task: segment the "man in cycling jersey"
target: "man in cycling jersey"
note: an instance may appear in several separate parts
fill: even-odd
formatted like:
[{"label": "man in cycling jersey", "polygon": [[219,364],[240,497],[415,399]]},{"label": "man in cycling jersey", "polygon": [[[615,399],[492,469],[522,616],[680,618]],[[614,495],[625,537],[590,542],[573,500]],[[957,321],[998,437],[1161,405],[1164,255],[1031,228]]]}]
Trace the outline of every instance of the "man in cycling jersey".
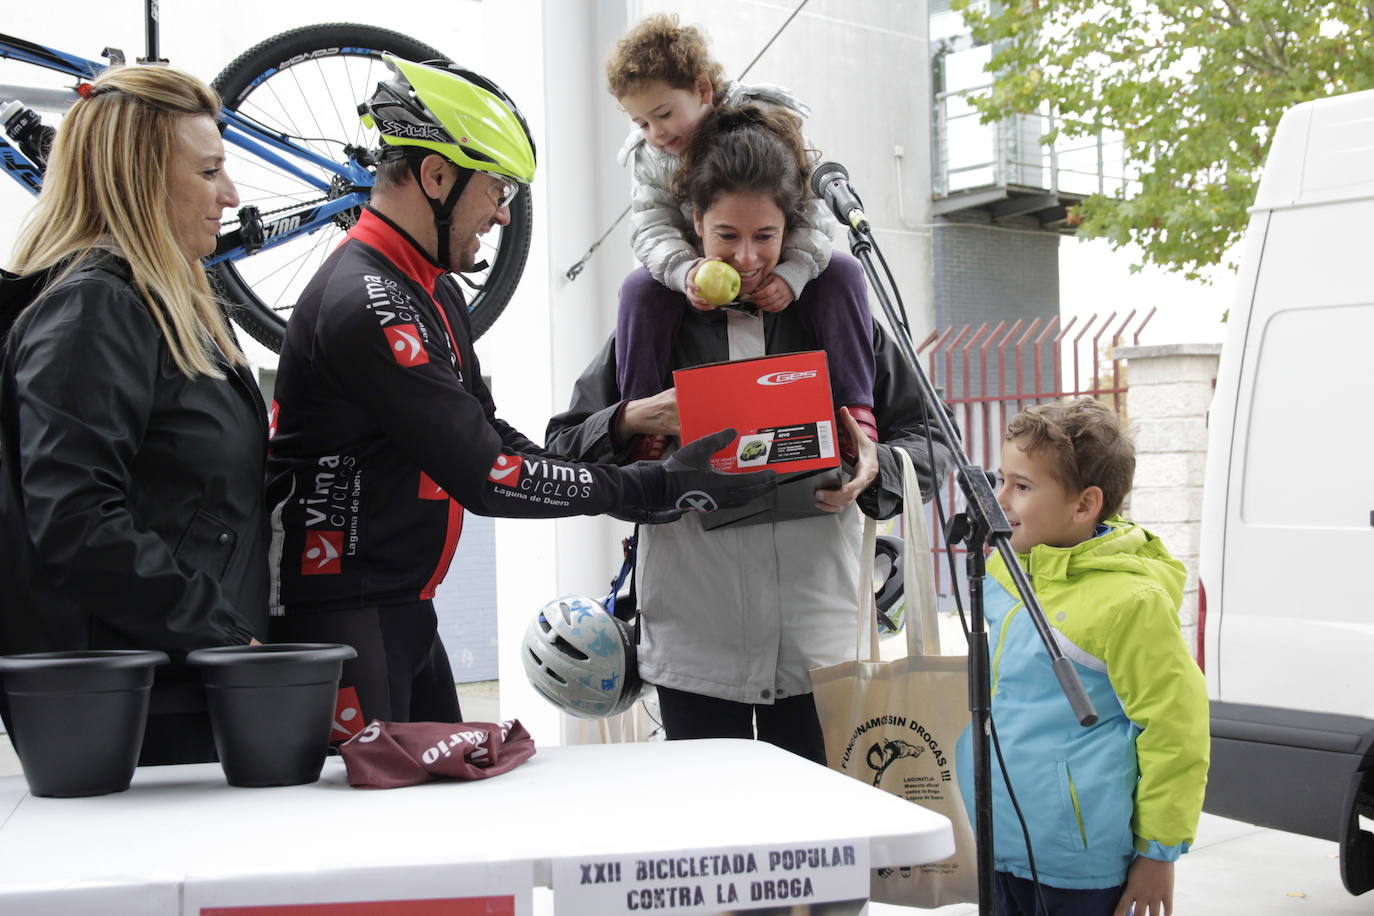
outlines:
[{"label": "man in cycling jersey", "polygon": [[664,463],[641,462],[627,467],[559,461],[500,419],[480,372],[463,298],[447,272],[472,268],[480,234],[509,221],[509,202],[535,175],[535,151],[526,123],[512,101],[489,80],[450,65],[424,66],[387,56],[392,72],[363,109],[385,141],[370,205],[303,292],[287,327],[270,418],[269,500],[273,524],[272,641],[322,641],[352,644],[359,656],[344,666],[343,687],[355,689],[363,716],[352,721],[459,721],[461,714],[431,600],[457,548],[465,507],[485,515],[538,518],[605,513],[651,520],[685,509],[741,504],[773,487],[772,475],[720,475],[708,469],[709,456],[730,441],[724,434],[703,438]]}]

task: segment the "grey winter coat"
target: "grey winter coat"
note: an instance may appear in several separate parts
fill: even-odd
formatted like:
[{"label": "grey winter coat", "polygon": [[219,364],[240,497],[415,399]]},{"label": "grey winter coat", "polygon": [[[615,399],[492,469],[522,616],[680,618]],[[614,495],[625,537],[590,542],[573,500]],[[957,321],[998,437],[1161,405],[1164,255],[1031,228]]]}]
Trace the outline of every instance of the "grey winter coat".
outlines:
[{"label": "grey winter coat", "polygon": [[[875,411],[881,437],[878,478],[845,513],[777,523],[703,530],[699,518],[691,514],[671,524],[641,528],[639,598],[644,615],[639,660],[641,674],[651,683],[733,701],[760,704],[810,692],[809,670],[852,657],[853,610],[861,526],[858,509],[877,518],[889,518],[901,509],[901,477],[894,449],[905,448],[914,459],[924,494],[934,492],[919,398],[912,373],[885,330],[875,323]],[[686,313],[674,345],[673,366],[688,366],[731,358],[816,348],[814,336],[791,311],[742,319],[736,310]],[[583,460],[626,461],[632,443],[616,443],[611,431],[623,401],[616,387],[614,344],[611,340],[579,379],[568,411],[551,419],[546,438],[551,451]],[[952,454],[937,429],[932,431],[933,458],[941,480],[950,466]]]}]

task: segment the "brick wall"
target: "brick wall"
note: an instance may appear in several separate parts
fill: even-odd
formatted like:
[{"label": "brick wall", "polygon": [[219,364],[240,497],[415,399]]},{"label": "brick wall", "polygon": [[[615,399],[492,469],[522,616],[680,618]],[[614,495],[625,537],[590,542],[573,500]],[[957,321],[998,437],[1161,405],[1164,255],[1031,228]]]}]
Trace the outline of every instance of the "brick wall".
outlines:
[{"label": "brick wall", "polygon": [[1041,317],[1048,319],[1059,314],[1058,234],[1037,229],[1034,220],[1016,221],[995,225],[971,215],[958,219],[936,219],[934,233],[935,326],[940,327],[1006,319]]},{"label": "brick wall", "polygon": [[[992,226],[979,210],[934,221],[933,242],[933,279],[936,328],[1008,321],[1008,326],[1019,319],[1043,318],[1046,322],[1059,314],[1058,234],[1039,229],[1034,220],[1014,220]],[[1027,347],[1021,387],[1028,392],[1035,389],[1030,351]],[[963,397],[961,379],[954,379],[955,390],[941,393],[948,397]],[[1010,365],[1007,388],[1017,388]],[[1051,350],[1047,342],[1042,358],[1051,359]]]}]

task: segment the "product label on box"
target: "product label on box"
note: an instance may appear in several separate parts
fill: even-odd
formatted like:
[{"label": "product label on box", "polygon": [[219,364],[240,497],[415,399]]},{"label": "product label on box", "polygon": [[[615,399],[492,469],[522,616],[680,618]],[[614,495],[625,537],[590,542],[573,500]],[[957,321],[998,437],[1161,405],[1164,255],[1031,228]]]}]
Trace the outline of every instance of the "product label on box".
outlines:
[{"label": "product label on box", "polygon": [[733,464],[729,457],[715,459],[712,464],[719,470],[729,471],[738,468],[752,469],[787,463],[831,458],[835,454],[831,420],[760,429],[756,432],[742,435],[737,439]]}]

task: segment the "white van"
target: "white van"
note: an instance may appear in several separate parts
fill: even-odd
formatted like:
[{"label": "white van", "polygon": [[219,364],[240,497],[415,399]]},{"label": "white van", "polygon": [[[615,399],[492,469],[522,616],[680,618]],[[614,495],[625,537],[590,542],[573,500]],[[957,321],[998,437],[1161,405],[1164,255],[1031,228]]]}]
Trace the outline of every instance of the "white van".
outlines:
[{"label": "white van", "polygon": [[1199,656],[1211,695],[1212,761],[1205,809],[1215,814],[1340,842],[1342,882],[1353,895],[1374,888],[1374,837],[1359,822],[1374,813],[1374,90],[1300,104],[1284,115],[1273,142],[1253,210],[1211,411],[1200,554]]}]

